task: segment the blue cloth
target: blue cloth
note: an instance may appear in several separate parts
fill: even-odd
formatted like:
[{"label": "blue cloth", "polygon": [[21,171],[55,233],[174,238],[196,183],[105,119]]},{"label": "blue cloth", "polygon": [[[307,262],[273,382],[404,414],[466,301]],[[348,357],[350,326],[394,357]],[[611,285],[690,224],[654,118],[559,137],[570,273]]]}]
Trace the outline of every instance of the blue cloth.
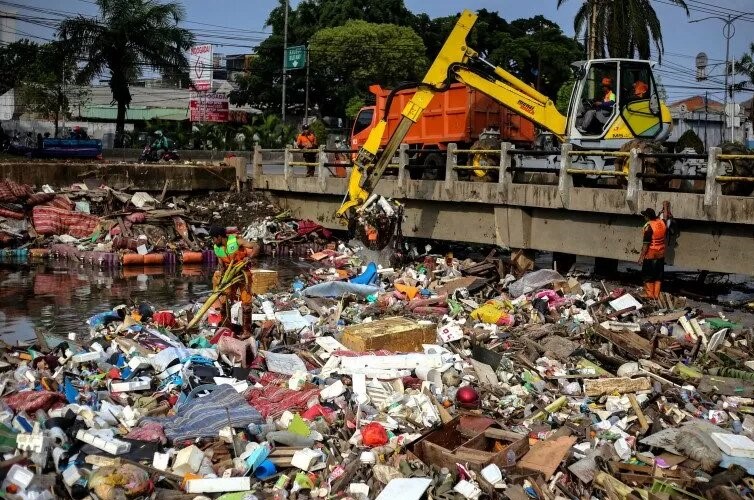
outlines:
[{"label": "blue cloth", "polygon": [[166,417],[147,417],[140,420],[139,425],[155,421],[163,426],[166,437],[175,442],[203,437],[216,437],[221,429],[230,425],[235,428],[245,427],[253,423],[260,424],[264,421],[260,413],[247,402],[231,385],[224,384],[217,387],[208,395],[200,398],[190,399],[179,406],[174,416]]},{"label": "blue cloth", "polygon": [[365,297],[378,292],[380,288],[376,286],[338,281],[326,282],[311,286],[303,290],[303,295],[307,297],[340,297],[347,294],[354,294]]},{"label": "blue cloth", "polygon": [[378,278],[377,273],[377,267],[375,263],[370,262],[366,269],[362,274],[351,279],[350,282],[356,284],[368,285],[375,284]]}]

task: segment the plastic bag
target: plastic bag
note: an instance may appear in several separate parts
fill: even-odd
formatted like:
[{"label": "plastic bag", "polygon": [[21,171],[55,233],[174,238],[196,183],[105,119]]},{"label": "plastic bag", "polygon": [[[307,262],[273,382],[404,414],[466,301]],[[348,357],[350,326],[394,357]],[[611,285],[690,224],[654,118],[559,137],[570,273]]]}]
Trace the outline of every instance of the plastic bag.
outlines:
[{"label": "plastic bag", "polygon": [[509,290],[511,296],[515,298],[542,288],[556,281],[563,281],[564,279],[562,275],[556,271],[548,269],[542,269],[528,274],[510,285]]}]

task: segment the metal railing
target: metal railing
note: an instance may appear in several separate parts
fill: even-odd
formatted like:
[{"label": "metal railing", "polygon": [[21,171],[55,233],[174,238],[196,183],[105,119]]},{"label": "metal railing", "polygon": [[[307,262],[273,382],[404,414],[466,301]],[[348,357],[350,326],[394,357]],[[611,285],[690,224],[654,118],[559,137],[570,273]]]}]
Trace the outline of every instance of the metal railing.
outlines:
[{"label": "metal railing", "polygon": [[[558,175],[558,189],[563,206],[568,209],[574,176],[604,177],[623,178],[626,188],[626,201],[633,210],[643,187],[643,179],[705,181],[704,194],[704,208],[714,206],[721,194],[721,185],[728,183],[754,183],[754,177],[727,175],[724,162],[743,160],[754,161],[754,155],[722,154],[721,148],[711,148],[707,154],[687,153],[647,153],[634,149],[629,151],[575,150],[571,144],[563,144],[560,149],[547,151],[515,149],[511,143],[502,143],[500,149],[460,149],[452,142],[446,149],[445,178],[439,180],[449,186],[456,182],[465,182],[458,177],[458,172],[469,171],[498,172],[497,184],[502,188],[513,184],[513,174],[520,172]],[[315,167],[315,176],[323,186],[328,175],[335,176],[330,167],[343,167],[347,170],[353,166],[351,160],[352,156],[357,150],[328,149],[321,147],[316,150],[306,150],[288,147],[284,149],[264,149],[256,147],[252,158],[254,178],[260,176],[264,165],[281,164],[286,181],[294,176],[294,168]],[[644,159],[683,159],[706,160],[706,174],[657,173],[644,171]],[[391,163],[387,167],[397,169],[398,185],[405,186],[411,155],[435,153],[439,150],[412,149],[406,144],[402,144],[397,153],[397,163]],[[627,163],[627,169],[615,170],[578,168],[574,163],[574,157],[619,158]],[[512,158],[519,155],[532,156],[559,156],[560,165],[554,168],[524,167],[514,167]],[[459,164],[459,155],[472,155],[477,154],[496,155],[500,161],[495,165],[477,165]],[[305,153],[316,153],[318,161],[310,162],[300,160]],[[264,157],[275,153],[282,154],[282,160],[271,162]],[[331,161],[330,154],[345,156],[342,161]]]}]

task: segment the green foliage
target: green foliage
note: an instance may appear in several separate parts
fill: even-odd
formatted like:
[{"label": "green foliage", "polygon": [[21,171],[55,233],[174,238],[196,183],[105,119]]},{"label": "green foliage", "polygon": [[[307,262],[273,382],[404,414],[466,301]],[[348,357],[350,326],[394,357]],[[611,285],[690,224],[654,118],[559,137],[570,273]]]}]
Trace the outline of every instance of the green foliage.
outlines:
[{"label": "green foliage", "polygon": [[[350,21],[343,26],[320,30],[312,38],[310,44],[310,59],[312,63],[312,70],[331,83],[330,91],[323,97],[326,101],[325,107],[333,110],[336,116],[342,116],[346,113],[345,105],[352,97],[360,95],[370,84],[379,83],[386,87],[392,87],[403,81],[419,81],[426,70],[425,48],[420,37],[410,28],[389,24],[375,24],[362,21]],[[353,57],[353,49],[358,47],[359,57]]]},{"label": "green foliage", "polygon": [[353,95],[348,101],[345,107],[345,116],[351,119],[355,119],[359,112],[362,107],[366,106],[366,102],[362,95]]},{"label": "green foliage", "polygon": [[263,116],[255,116],[251,124],[243,128],[243,132],[246,137],[247,146],[250,150],[256,143],[263,148],[280,148],[292,143],[297,133],[294,127],[283,123],[280,117],[272,114]]},{"label": "green foliage", "polygon": [[696,152],[700,154],[704,152],[704,144],[697,134],[693,130],[689,129],[682,134],[679,138],[676,144],[676,151],[679,152],[686,148],[693,148]]},{"label": "green foliage", "polygon": [[[584,0],[574,19],[574,30],[577,36],[586,39],[589,34],[589,27],[593,9],[596,9],[596,19],[594,32],[596,37],[596,57],[612,57],[649,59],[653,45],[656,50],[658,61],[664,51],[661,24],[650,0]],[[688,16],[689,10],[684,0],[670,0],[671,3],[683,8]],[[558,8],[568,0],[557,0]]]},{"label": "green foliage", "polygon": [[562,85],[558,91],[556,101],[556,107],[560,113],[565,115],[568,113],[568,109],[573,88],[576,83],[574,79],[570,79]]},{"label": "green foliage", "polygon": [[326,125],[320,120],[316,120],[310,124],[310,128],[315,135],[316,138],[319,145],[326,145],[327,141],[327,137],[328,133]]},{"label": "green foliage", "polygon": [[66,48],[62,42],[55,41],[44,45],[36,46],[36,54],[24,65],[21,78],[16,84],[19,100],[24,106],[25,110],[51,118],[55,124],[55,135],[57,135],[59,120],[63,117],[69,116],[69,111],[71,106],[81,105],[88,97],[88,90],[73,86],[73,80],[76,70],[76,61],[71,51]]},{"label": "green foliage", "polygon": [[168,80],[188,83],[188,63],[185,52],[193,43],[193,36],[190,31],[177,25],[185,19],[185,11],[179,3],[160,3],[150,0],[95,0],[101,13],[97,19],[81,16],[64,20],[59,26],[59,37],[74,47],[85,62],[79,73],[79,82],[87,84],[96,76],[109,71],[109,85],[118,107],[116,126],[116,145],[120,145],[123,138],[126,108],[130,105],[132,97],[128,88],[141,74],[146,67],[160,72]]},{"label": "green foliage", "polygon": [[34,62],[38,59],[40,51],[40,45],[25,39],[4,46],[0,46],[0,95],[18,86],[35,70],[35,66]]}]

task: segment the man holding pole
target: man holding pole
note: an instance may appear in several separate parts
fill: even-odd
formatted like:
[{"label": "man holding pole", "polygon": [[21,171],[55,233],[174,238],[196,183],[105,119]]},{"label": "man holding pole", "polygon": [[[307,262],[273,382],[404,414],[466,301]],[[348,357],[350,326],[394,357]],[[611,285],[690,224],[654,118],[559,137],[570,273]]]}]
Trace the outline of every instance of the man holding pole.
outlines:
[{"label": "man holding pole", "polygon": [[227,308],[235,302],[240,300],[242,315],[242,338],[248,338],[251,334],[252,296],[252,285],[251,260],[258,256],[261,249],[257,243],[247,241],[234,234],[227,234],[226,229],[218,226],[212,226],[209,231],[214,244],[214,252],[218,259],[218,268],[213,277],[213,288],[217,289],[223,280],[225,274],[240,266],[244,278],[235,282],[224,291],[224,302]]}]

